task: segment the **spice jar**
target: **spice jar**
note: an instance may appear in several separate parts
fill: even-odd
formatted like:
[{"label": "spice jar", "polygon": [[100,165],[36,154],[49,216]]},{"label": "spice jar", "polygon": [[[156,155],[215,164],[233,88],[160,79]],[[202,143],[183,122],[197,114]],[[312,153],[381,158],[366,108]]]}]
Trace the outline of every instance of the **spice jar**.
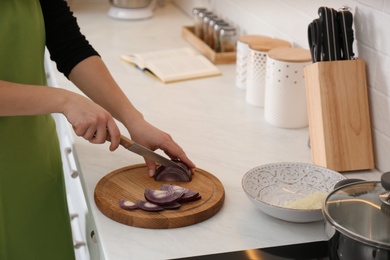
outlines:
[{"label": "spice jar", "polygon": [[207,11],[206,8],[193,8],[192,12],[194,24],[195,34],[198,37],[202,36],[200,34],[200,33],[202,25],[202,21],[200,17],[199,18],[199,13],[202,11]]},{"label": "spice jar", "polygon": [[212,15],[213,13],[209,11],[205,10],[200,10],[198,13],[198,18],[195,30],[199,31],[198,32],[197,37],[198,35],[198,38],[203,40],[204,36],[203,27],[203,20],[206,15]]},{"label": "spice jar", "polygon": [[220,31],[219,36],[221,48],[221,52],[234,52],[236,48],[236,41],[237,37],[236,32],[236,28],[231,26],[223,26]]},{"label": "spice jar", "polygon": [[223,19],[219,18],[214,18],[210,20],[208,24],[207,35],[208,33],[206,40],[208,41],[206,42],[213,50],[214,48],[215,43],[214,36],[214,26],[217,24],[226,24]]},{"label": "spice jar", "polygon": [[224,26],[228,26],[229,24],[225,22],[220,22],[222,23],[216,23],[213,28],[213,48],[215,52],[221,52],[221,48],[220,39],[219,34],[220,36],[220,31]]},{"label": "spice jar", "polygon": [[205,43],[209,45],[210,40],[209,39],[209,24],[211,20],[216,19],[220,19],[215,14],[211,13],[212,14],[208,14],[203,17],[203,23],[202,21],[203,31],[203,38],[202,38]]}]

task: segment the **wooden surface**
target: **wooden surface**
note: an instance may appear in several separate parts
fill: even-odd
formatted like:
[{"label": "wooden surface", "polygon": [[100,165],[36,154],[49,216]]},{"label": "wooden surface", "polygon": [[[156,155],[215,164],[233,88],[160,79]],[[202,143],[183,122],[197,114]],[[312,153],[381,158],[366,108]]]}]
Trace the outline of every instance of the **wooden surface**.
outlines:
[{"label": "wooden surface", "polygon": [[238,40],[239,41],[243,43],[246,43],[247,45],[256,44],[263,41],[268,39],[272,39],[271,37],[262,35],[243,35],[239,37]]},{"label": "wooden surface", "polygon": [[347,61],[319,62],[305,67],[305,74],[308,110],[311,148],[313,162],[318,165],[342,172],[347,171],[374,169],[374,160],[369,109],[366,80],[365,65],[363,60],[351,60]]},{"label": "wooden surface", "polygon": [[144,228],[159,229],[176,228],[195,224],[210,218],[216,214],[222,206],[224,201],[224,188],[220,181],[213,175],[201,169],[196,169],[191,182],[173,182],[175,184],[189,189],[198,191],[202,197],[200,200],[189,202],[182,202],[181,208],[176,210],[166,210],[158,212],[147,212],[140,209],[129,211],[120,208],[118,202],[121,198],[133,201],[140,200],[144,200],[144,192],[146,188],[153,189],[159,189],[163,183],[172,183],[172,182],[157,182],[152,178],[148,177],[147,169],[145,164],[140,164],[122,168],[108,174],[99,181],[95,188],[94,196],[96,205],[101,212],[109,218],[120,223],[131,226]]},{"label": "wooden surface", "polygon": [[301,48],[293,48],[280,47],[272,49],[268,52],[268,56],[272,59],[280,61],[289,62],[308,62],[312,60],[311,55],[309,50]]},{"label": "wooden surface", "polygon": [[291,47],[291,43],[287,41],[279,39],[269,38],[265,38],[264,40],[249,44],[250,49],[257,51],[266,52],[267,52],[275,48],[280,48],[284,47],[287,48]]},{"label": "wooden surface", "polygon": [[235,63],[236,59],[236,52],[216,52],[209,46],[203,41],[196,36],[194,32],[194,27],[186,26],[185,25],[182,29],[182,36],[189,42],[201,53],[212,62],[215,64],[226,64]]}]

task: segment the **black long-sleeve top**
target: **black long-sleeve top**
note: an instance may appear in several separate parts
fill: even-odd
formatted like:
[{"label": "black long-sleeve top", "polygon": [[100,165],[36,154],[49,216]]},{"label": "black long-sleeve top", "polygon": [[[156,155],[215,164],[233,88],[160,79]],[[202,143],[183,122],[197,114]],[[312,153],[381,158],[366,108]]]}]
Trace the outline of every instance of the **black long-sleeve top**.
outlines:
[{"label": "black long-sleeve top", "polygon": [[56,62],[58,70],[68,77],[71,71],[78,63],[87,58],[95,55],[99,56],[98,52],[91,46],[84,35],[80,32],[80,28],[77,23],[77,21],[65,0],[40,0],[40,2],[43,14],[46,33],[46,45],[50,53],[51,59]]}]

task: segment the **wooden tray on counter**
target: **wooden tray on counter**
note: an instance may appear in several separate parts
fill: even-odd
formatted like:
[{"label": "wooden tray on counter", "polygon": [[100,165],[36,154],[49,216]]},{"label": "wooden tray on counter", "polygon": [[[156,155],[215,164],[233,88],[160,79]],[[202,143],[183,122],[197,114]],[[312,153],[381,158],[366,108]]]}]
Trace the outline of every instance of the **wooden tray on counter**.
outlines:
[{"label": "wooden tray on counter", "polygon": [[222,183],[213,175],[201,169],[196,169],[191,182],[169,182],[190,189],[198,191],[202,197],[200,200],[189,202],[183,202],[181,207],[176,210],[165,210],[158,212],[148,212],[138,209],[129,211],[121,208],[117,202],[121,199],[127,199],[133,201],[140,200],[144,200],[144,192],[146,188],[153,189],[160,189],[161,185],[168,182],[158,182],[148,176],[148,172],[145,164],[140,164],[122,168],[114,171],[108,174],[100,180],[96,186],[94,194],[95,203],[100,211],[109,218],[120,223],[131,226],[144,228],[159,229],[176,228],[195,224],[210,218],[216,214],[222,207],[224,200],[224,189]]},{"label": "wooden tray on counter", "polygon": [[231,64],[236,62],[236,52],[216,52],[211,48],[203,41],[195,35],[195,31],[193,26],[184,26],[182,29],[182,35],[184,39],[185,39],[201,53],[212,62],[217,65],[220,64]]}]

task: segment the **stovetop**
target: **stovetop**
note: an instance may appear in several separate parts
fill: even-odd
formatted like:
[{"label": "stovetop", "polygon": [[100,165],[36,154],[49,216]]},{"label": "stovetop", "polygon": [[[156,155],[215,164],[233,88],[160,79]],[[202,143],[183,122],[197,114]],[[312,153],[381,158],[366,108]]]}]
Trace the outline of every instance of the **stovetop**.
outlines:
[{"label": "stovetop", "polygon": [[182,258],[179,259],[186,260],[329,260],[327,251],[328,243],[327,241],[318,241],[316,242],[312,242],[306,243],[272,247],[255,249],[229,252],[216,254],[205,255]]}]

